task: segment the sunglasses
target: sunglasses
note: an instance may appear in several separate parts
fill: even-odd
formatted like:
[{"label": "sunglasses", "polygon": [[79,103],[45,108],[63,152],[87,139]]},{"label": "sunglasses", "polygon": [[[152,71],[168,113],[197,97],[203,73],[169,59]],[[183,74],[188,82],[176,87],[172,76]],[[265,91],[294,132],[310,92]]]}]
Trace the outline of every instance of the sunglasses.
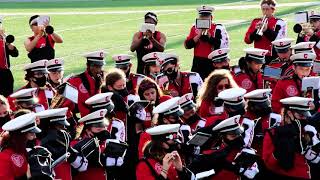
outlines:
[{"label": "sunglasses", "polygon": [[230,84],[221,84],[223,85],[218,85],[217,88],[219,90],[229,89],[231,87]]}]

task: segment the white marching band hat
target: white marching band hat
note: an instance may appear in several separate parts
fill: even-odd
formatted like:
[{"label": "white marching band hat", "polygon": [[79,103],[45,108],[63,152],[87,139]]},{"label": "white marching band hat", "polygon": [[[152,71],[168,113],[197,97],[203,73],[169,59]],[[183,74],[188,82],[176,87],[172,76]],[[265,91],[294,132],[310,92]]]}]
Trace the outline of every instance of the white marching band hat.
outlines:
[{"label": "white marching band hat", "polygon": [[107,54],[104,50],[100,50],[98,51],[90,52],[83,55],[87,60],[88,63],[90,63],[102,66],[103,65],[105,65],[105,58]]},{"label": "white marching band hat", "polygon": [[26,88],[28,89],[23,89],[19,90],[16,92],[10,95],[11,98],[15,98],[15,101],[20,102],[26,102],[35,100],[35,93],[37,90],[37,88]]},{"label": "white marching band hat", "polygon": [[50,71],[59,71],[63,70],[63,68],[64,60],[60,58],[54,58],[56,59],[52,59],[47,62],[47,70]]},{"label": "white marching band hat", "polygon": [[220,123],[213,127],[212,131],[215,131],[223,133],[224,132],[236,131],[241,130],[240,124],[240,120],[241,116],[240,115],[236,115],[236,116],[231,117],[220,122]]},{"label": "white marching band hat", "polygon": [[270,94],[271,96],[271,91],[273,90],[269,89],[257,89],[255,90],[254,90],[244,95],[244,98],[248,100],[248,101],[255,102],[264,102],[268,100],[269,100]]},{"label": "white marching band hat", "polygon": [[179,56],[173,53],[162,53],[160,57],[161,57],[160,61],[160,65],[162,69],[166,64],[173,62],[171,63],[178,63]]},{"label": "white marching band hat", "polygon": [[316,57],[316,54],[312,53],[297,53],[299,54],[295,54],[290,57],[290,59],[294,62],[292,63],[300,66],[309,67],[313,66],[313,63]]},{"label": "white marching band hat", "polygon": [[113,111],[114,105],[111,99],[111,98],[113,94],[112,92],[109,92],[105,93],[100,93],[93,96],[89,98],[85,101],[85,105],[86,104],[90,106],[94,109],[107,109],[109,113],[110,112]]},{"label": "white marching band hat", "polygon": [[213,51],[208,55],[208,59],[210,59],[213,61],[211,62],[215,62],[219,63],[224,61],[228,58],[228,54],[230,51],[230,49],[228,48],[221,48],[223,49],[218,49]]},{"label": "white marching band hat", "polygon": [[310,106],[313,101],[313,99],[312,98],[296,97],[288,97],[290,98],[285,98],[280,100],[280,101],[282,104],[290,109],[304,111],[308,111],[310,110]]},{"label": "white marching band hat", "polygon": [[155,114],[173,115],[175,115],[180,116],[184,114],[184,112],[181,108],[179,104],[180,97],[175,97],[161,103],[153,109],[152,113]]},{"label": "white marching band hat", "polygon": [[290,47],[294,50],[294,54],[303,53],[314,53],[313,47],[315,46],[316,42],[302,42],[298,43]]},{"label": "white marching band hat", "polygon": [[244,98],[243,98],[246,92],[246,90],[242,88],[231,88],[223,91],[218,94],[218,97],[224,101],[224,104],[233,105],[239,105],[243,103],[244,102]]},{"label": "white marching band hat", "polygon": [[257,48],[247,48],[243,50],[246,52],[246,59],[251,59],[256,62],[260,64],[264,64],[265,62],[265,56],[268,52],[268,50],[261,49]]},{"label": "white marching band hat", "polygon": [[24,70],[27,71],[32,71],[32,72],[36,71],[45,72],[43,73],[48,73],[47,68],[47,66],[48,60],[41,60],[31,63],[28,64],[24,66]]},{"label": "white marching band hat", "polygon": [[106,126],[106,121],[105,116],[107,112],[107,110],[105,109],[100,109],[102,110],[98,110],[89,114],[78,120],[79,123],[84,123],[86,125],[98,125],[104,127]]},{"label": "white marching band hat", "polygon": [[184,95],[179,99],[179,104],[182,109],[188,109],[196,107],[196,105],[193,101],[194,97],[193,98],[193,93],[188,93]]},{"label": "white marching band hat", "polygon": [[294,40],[295,39],[289,38],[281,38],[283,39],[279,39],[272,41],[272,43],[274,47],[278,53],[284,53],[288,51],[291,46],[291,45]]},{"label": "white marching band hat", "polygon": [[214,12],[214,8],[210,6],[204,5],[203,5],[199,7],[198,6],[197,10],[200,15],[209,15],[213,13]]},{"label": "white marching band hat", "polygon": [[134,56],[126,54],[120,54],[112,56],[112,58],[115,62],[115,65],[118,66],[127,66],[131,64],[131,60]]},{"label": "white marching band hat", "polygon": [[36,115],[40,120],[40,124],[42,120],[43,121],[49,121],[51,123],[56,123],[68,126],[70,126],[69,122],[66,119],[66,115],[68,108],[66,107],[64,108],[50,109],[36,113]]},{"label": "white marching band hat", "polygon": [[9,121],[2,126],[2,129],[6,131],[12,132],[13,131],[18,131],[22,133],[32,132],[33,133],[39,133],[42,131],[37,127],[36,122],[36,117],[35,113],[31,112],[32,113],[25,114],[18,117]]},{"label": "white marching band hat", "polygon": [[163,135],[165,134],[176,133],[179,131],[180,125],[181,124],[163,124],[165,125],[160,125],[147,129],[146,132],[152,136]]},{"label": "white marching band hat", "polygon": [[161,62],[161,57],[163,53],[164,52],[153,52],[149,53],[145,55],[142,58],[142,62],[143,60],[145,64],[153,64],[159,66],[160,66]]}]

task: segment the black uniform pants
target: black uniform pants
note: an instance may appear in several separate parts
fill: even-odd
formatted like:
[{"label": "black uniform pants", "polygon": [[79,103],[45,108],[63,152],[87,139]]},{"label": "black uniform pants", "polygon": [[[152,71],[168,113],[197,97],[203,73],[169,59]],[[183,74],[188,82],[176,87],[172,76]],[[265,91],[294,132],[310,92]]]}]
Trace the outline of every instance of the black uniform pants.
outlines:
[{"label": "black uniform pants", "polygon": [[14,79],[12,73],[10,69],[0,69],[0,94],[6,97],[7,97],[11,94],[13,93]]},{"label": "black uniform pants", "polygon": [[193,60],[193,62],[191,70],[192,72],[196,72],[199,73],[200,77],[204,80],[205,80],[205,78],[209,76],[209,75],[213,70],[213,66],[211,60],[210,60],[206,58],[198,57],[194,57]]}]

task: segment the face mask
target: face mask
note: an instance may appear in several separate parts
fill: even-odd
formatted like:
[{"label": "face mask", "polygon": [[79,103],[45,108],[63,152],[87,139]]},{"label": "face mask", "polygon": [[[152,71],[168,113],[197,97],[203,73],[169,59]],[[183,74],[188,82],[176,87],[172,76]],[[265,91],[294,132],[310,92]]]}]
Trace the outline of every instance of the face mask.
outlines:
[{"label": "face mask", "polygon": [[34,78],[36,80],[32,81],[40,87],[42,87],[46,85],[47,80],[46,76],[41,76],[43,77],[37,78],[34,77]]},{"label": "face mask", "polygon": [[36,140],[35,139],[33,140],[28,140],[26,146],[28,148],[32,148],[36,146]]},{"label": "face mask", "polygon": [[233,140],[229,140],[225,138],[224,137],[224,141],[228,146],[236,148],[240,148],[245,144],[242,136],[241,136],[237,137],[237,138]]},{"label": "face mask", "polygon": [[5,115],[7,116],[1,117],[0,118],[0,125],[2,126],[3,125],[10,120],[11,120],[11,118],[9,114]]},{"label": "face mask", "polygon": [[173,68],[169,68],[165,71],[164,72],[164,73],[168,78],[172,80],[176,79],[177,75],[177,71]]},{"label": "face mask", "polygon": [[124,98],[125,97],[129,95],[129,93],[127,89],[128,88],[126,88],[119,90],[115,90],[118,94]]},{"label": "face mask", "polygon": [[109,137],[110,139],[110,135],[108,131],[106,130],[104,130],[98,133],[93,133],[95,138],[96,136],[100,141],[104,141],[108,139]]},{"label": "face mask", "polygon": [[158,72],[156,73],[151,73],[149,74],[153,77],[152,78],[156,79],[157,77],[160,73]]}]

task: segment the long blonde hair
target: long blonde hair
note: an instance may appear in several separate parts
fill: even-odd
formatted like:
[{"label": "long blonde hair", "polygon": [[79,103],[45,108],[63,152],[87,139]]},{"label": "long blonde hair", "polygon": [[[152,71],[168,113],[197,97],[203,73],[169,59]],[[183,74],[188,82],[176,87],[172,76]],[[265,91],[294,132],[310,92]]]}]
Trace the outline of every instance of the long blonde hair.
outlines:
[{"label": "long blonde hair", "polygon": [[228,80],[230,84],[230,88],[237,87],[238,87],[231,74],[230,71],[223,69],[217,69],[219,70],[214,70],[205,80],[198,94],[197,103],[198,108],[201,104],[203,100],[204,101],[214,102],[215,97],[218,95],[217,86],[221,80],[225,79],[229,79]]}]

